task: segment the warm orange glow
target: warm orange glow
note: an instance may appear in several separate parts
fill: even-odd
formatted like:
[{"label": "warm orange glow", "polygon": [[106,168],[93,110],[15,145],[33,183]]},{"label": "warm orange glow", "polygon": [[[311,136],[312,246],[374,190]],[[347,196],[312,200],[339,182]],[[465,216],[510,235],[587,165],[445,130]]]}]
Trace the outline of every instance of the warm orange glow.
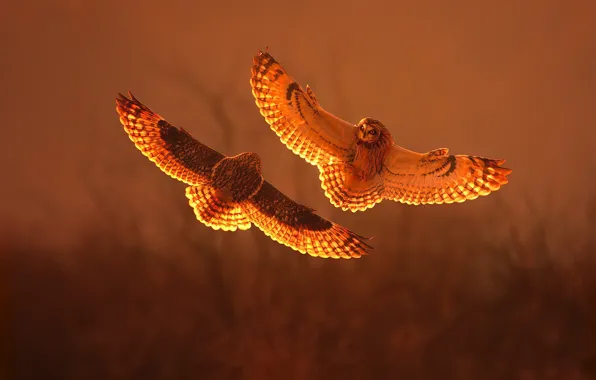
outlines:
[{"label": "warm orange glow", "polygon": [[[137,148],[166,174],[189,185],[186,189],[186,195],[197,219],[205,225],[213,229],[226,231],[247,230],[254,224],[273,240],[302,253],[321,258],[358,258],[366,254],[371,247],[365,243],[366,239],[341,226],[330,222],[318,216],[311,210],[291,200],[269,185],[267,195],[261,197],[259,202],[253,199],[262,190],[264,180],[260,172],[260,158],[253,153],[243,153],[231,157],[227,157],[206,147],[184,131],[173,126],[140,102],[130,94],[131,99],[121,96],[117,101],[117,111],[126,132]],[[234,201],[234,194],[227,188],[216,188],[216,183],[221,177],[217,170],[224,165],[233,172],[237,168],[244,176],[232,178],[244,188],[253,183],[254,187],[246,198]],[[249,179],[246,169],[252,168],[247,162],[258,162],[258,168],[251,169],[255,175]]]},{"label": "warm orange glow", "polygon": [[380,122],[371,118],[362,118],[357,127],[323,110],[309,86],[306,91],[290,77],[284,68],[267,52],[259,52],[254,58],[250,83],[256,104],[270,127],[290,150],[318,168],[320,173],[321,186],[332,205],[346,211],[365,211],[385,199],[396,201],[410,205],[453,203],[459,203],[488,195],[508,183],[507,177],[513,170],[501,167],[505,161],[465,155],[448,155],[448,148],[440,148],[424,153],[418,153],[396,145],[388,129]]}]

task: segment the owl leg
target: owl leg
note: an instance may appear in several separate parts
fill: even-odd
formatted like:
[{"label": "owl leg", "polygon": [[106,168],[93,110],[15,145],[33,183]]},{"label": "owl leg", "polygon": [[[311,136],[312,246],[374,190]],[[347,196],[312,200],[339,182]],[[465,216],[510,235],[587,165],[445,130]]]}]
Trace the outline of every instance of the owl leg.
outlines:
[{"label": "owl leg", "polygon": [[225,192],[219,191],[210,186],[205,184],[205,185],[190,186],[186,188],[186,196],[189,200],[189,204],[194,210],[196,218],[201,222],[207,226],[217,230],[221,229],[225,231],[246,230],[251,227],[251,223],[238,204],[230,202],[231,197],[228,197]]},{"label": "owl leg", "polygon": [[366,188],[368,180],[365,172],[359,168],[358,168],[348,163],[345,164],[344,177],[345,186],[350,189],[359,189]]},{"label": "owl leg", "polygon": [[346,177],[346,181],[350,181],[353,183],[360,181],[362,181],[366,179],[366,173],[361,169],[357,167],[350,163],[343,163]]}]

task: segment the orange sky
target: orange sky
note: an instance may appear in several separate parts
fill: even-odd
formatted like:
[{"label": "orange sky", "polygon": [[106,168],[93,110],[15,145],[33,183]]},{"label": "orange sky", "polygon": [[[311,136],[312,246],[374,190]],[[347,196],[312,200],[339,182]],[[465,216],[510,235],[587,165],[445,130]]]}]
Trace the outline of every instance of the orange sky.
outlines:
[{"label": "orange sky", "polygon": [[[252,56],[265,45],[299,83],[310,84],[324,108],[353,123],[367,115],[381,120],[389,127],[398,145],[421,151],[447,146],[453,152],[507,159],[513,171],[510,184],[489,197],[457,206],[418,212],[468,218],[506,204],[518,223],[531,214],[519,201],[523,195],[535,199],[537,210],[553,216],[564,210],[565,220],[585,232],[581,224],[587,196],[592,194],[595,159],[593,151],[596,92],[596,37],[594,21],[596,2],[580,1],[569,2],[548,0],[483,2],[469,0],[446,3],[434,1],[388,3],[384,1],[346,2],[340,7],[314,1],[272,2],[170,2],[165,9],[162,1],[124,2],[59,0],[32,9],[14,1],[0,17],[0,37],[3,47],[2,94],[4,172],[1,221],[23,232],[34,226],[44,239],[66,245],[82,223],[103,215],[98,193],[110,204],[118,204],[123,217],[142,221],[149,234],[166,217],[174,226],[186,220],[170,204],[185,204],[183,189],[154,168],[130,143],[117,119],[114,100],[117,93],[129,90],[171,122],[190,131],[197,139],[229,155],[252,150],[263,156],[265,177],[282,191],[363,234],[382,239],[384,233],[365,226],[365,222],[403,214],[405,205],[384,202],[365,214],[354,215],[331,209],[321,189],[316,171],[285,148],[260,116],[250,92],[249,79]],[[215,115],[222,110],[235,130],[227,137]]]}]

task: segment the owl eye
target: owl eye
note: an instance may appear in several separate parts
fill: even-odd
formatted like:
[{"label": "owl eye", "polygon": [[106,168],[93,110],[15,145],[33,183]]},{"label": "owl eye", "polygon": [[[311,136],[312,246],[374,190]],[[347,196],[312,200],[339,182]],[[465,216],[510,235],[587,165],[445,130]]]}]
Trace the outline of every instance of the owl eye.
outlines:
[{"label": "owl eye", "polygon": [[374,136],[375,134],[376,136],[376,130],[373,129],[368,132],[369,134]]}]

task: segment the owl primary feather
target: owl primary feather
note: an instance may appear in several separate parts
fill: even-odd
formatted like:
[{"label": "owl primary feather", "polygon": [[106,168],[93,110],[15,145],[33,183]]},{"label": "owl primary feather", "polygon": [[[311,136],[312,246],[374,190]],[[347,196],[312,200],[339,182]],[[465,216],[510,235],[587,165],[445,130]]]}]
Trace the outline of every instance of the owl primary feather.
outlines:
[{"label": "owl primary feather", "polygon": [[253,59],[250,82],[255,102],[266,121],[289,149],[319,169],[321,185],[332,204],[344,210],[363,211],[386,199],[397,201],[411,205],[462,202],[490,194],[509,182],[507,176],[513,171],[502,166],[506,160],[467,155],[450,155],[448,149],[442,148],[420,153],[396,145],[390,132],[380,121],[367,117],[362,119],[355,125],[341,119],[322,108],[312,90],[307,84],[304,90],[269,53],[260,51]]},{"label": "owl primary feather", "polygon": [[367,238],[361,236],[316,214],[313,209],[293,201],[264,179],[261,173],[261,160],[257,154],[249,152],[227,157],[194,139],[186,130],[174,126],[143,104],[129,92],[130,98],[120,94],[116,101],[120,121],[129,137],[140,151],[161,170],[173,178],[187,184],[186,196],[199,221],[216,230],[221,229],[227,231],[246,230],[253,224],[274,240],[304,254],[326,258],[358,258],[368,253],[371,248],[366,242]]}]

